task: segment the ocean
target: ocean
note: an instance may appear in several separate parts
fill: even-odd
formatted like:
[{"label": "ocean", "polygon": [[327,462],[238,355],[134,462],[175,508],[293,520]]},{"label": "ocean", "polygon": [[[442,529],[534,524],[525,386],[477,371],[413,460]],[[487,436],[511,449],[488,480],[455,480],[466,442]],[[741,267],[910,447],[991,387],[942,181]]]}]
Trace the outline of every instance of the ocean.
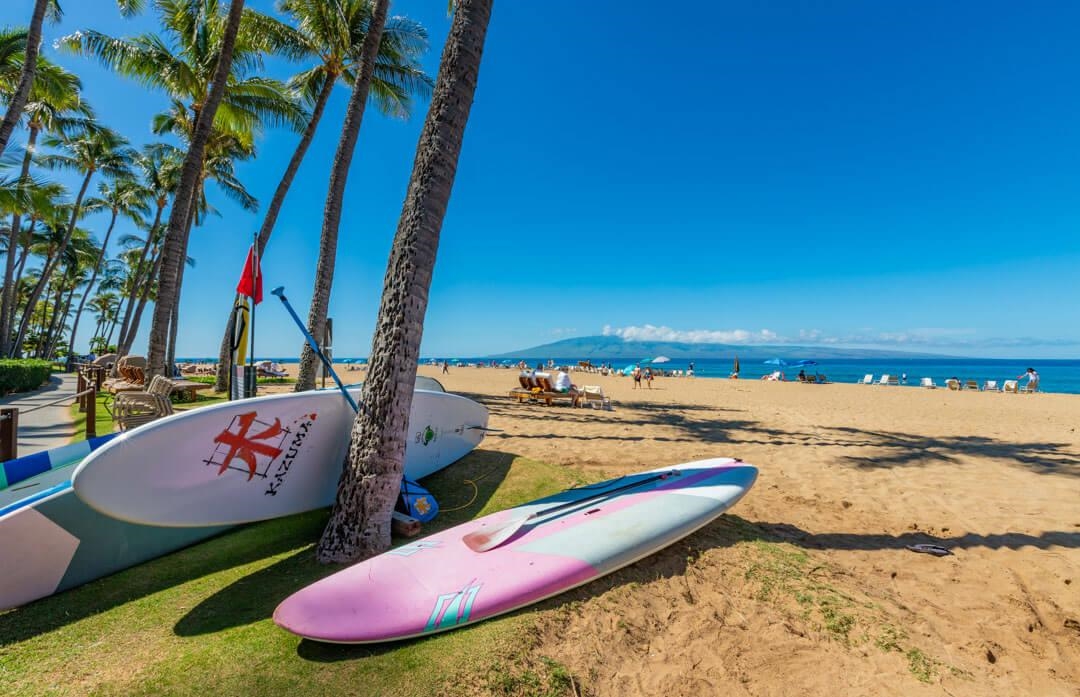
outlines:
[{"label": "ocean", "polygon": [[[883,374],[900,376],[906,373],[908,386],[918,386],[921,378],[930,376],[940,388],[946,379],[956,377],[965,381],[973,378],[981,385],[987,380],[997,380],[999,387],[1006,379],[1014,379],[1032,366],[1040,375],[1040,389],[1045,392],[1080,394],[1080,360],[1014,359],[939,359],[898,358],[889,360],[873,359],[826,359],[807,369],[808,373],[815,371],[825,374],[831,382],[853,383],[871,373],[876,381]],[[733,367],[731,360],[694,359],[694,370],[698,377],[728,377]],[[757,379],[772,372],[777,367],[758,362],[740,361],[740,379]],[[687,370],[690,360],[674,359],[668,363],[652,366],[660,370]],[[490,359],[454,357],[446,358],[452,366],[469,363],[490,363]],[[616,368],[623,368],[634,363],[622,359],[608,361],[590,359],[594,365],[609,363]],[[552,357],[557,365],[576,365],[580,358]],[[259,358],[282,363],[296,363],[298,359],[294,358]],[[783,368],[788,379],[795,379],[799,368]],[[424,357],[421,362],[426,364],[433,360],[441,363],[443,358]],[[335,362],[359,359],[335,357]],[[182,358],[177,361],[207,360]],[[525,362],[532,364],[538,362],[533,359]],[[785,359],[792,363],[798,359]]]}]

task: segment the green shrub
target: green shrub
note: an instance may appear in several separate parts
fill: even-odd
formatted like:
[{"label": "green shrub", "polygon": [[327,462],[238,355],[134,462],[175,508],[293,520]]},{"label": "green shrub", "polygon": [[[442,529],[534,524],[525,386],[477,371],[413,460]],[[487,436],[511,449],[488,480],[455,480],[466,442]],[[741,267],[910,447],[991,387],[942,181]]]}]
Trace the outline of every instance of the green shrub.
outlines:
[{"label": "green shrub", "polygon": [[13,392],[22,392],[36,389],[48,380],[53,369],[53,365],[50,361],[34,359],[0,359],[0,394],[7,394]]}]

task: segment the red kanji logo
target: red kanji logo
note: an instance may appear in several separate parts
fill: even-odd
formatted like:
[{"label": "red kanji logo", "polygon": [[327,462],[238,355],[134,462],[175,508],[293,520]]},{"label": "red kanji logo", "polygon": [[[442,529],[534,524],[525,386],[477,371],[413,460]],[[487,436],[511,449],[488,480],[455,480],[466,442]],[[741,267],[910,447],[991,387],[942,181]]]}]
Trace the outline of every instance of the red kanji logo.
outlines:
[{"label": "red kanji logo", "polygon": [[259,442],[280,436],[284,432],[279,419],[275,418],[274,423],[261,432],[248,435],[249,430],[256,420],[256,411],[238,416],[239,430],[235,433],[227,429],[216,436],[214,442],[228,446],[229,450],[220,465],[219,476],[225,472],[235,457],[245,462],[249,471],[248,482],[252,479],[257,471],[257,462],[256,455],[268,456],[272,461],[284,451],[269,444]]}]

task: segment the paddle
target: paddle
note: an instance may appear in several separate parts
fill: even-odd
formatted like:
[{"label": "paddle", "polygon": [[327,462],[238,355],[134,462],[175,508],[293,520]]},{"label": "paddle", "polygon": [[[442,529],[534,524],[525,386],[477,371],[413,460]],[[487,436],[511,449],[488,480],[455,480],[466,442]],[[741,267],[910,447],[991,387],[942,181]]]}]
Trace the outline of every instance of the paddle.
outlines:
[{"label": "paddle", "polygon": [[499,546],[505,542],[526,524],[542,516],[559,511],[579,506],[583,503],[670,477],[682,475],[680,470],[672,470],[651,476],[635,482],[611,489],[599,492],[591,496],[543,509],[493,528],[487,528],[471,532],[463,536],[462,540],[473,552],[486,552]]}]

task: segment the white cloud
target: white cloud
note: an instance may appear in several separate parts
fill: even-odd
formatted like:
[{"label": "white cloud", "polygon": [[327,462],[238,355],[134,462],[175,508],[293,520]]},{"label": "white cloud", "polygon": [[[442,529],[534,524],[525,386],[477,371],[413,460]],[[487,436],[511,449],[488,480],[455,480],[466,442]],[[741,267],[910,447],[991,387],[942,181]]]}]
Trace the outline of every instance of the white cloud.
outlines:
[{"label": "white cloud", "polygon": [[695,344],[719,343],[724,344],[788,344],[874,347],[879,346],[940,347],[974,348],[987,347],[1073,346],[1080,344],[1080,340],[1055,338],[1039,339],[1028,337],[980,337],[975,329],[923,328],[889,331],[878,331],[866,328],[850,334],[830,335],[818,329],[800,329],[796,336],[785,336],[768,329],[752,330],[741,329],[693,330],[680,330],[669,327],[646,324],[639,326],[615,327],[604,325],[602,335],[619,337],[625,341],[664,341]]}]

